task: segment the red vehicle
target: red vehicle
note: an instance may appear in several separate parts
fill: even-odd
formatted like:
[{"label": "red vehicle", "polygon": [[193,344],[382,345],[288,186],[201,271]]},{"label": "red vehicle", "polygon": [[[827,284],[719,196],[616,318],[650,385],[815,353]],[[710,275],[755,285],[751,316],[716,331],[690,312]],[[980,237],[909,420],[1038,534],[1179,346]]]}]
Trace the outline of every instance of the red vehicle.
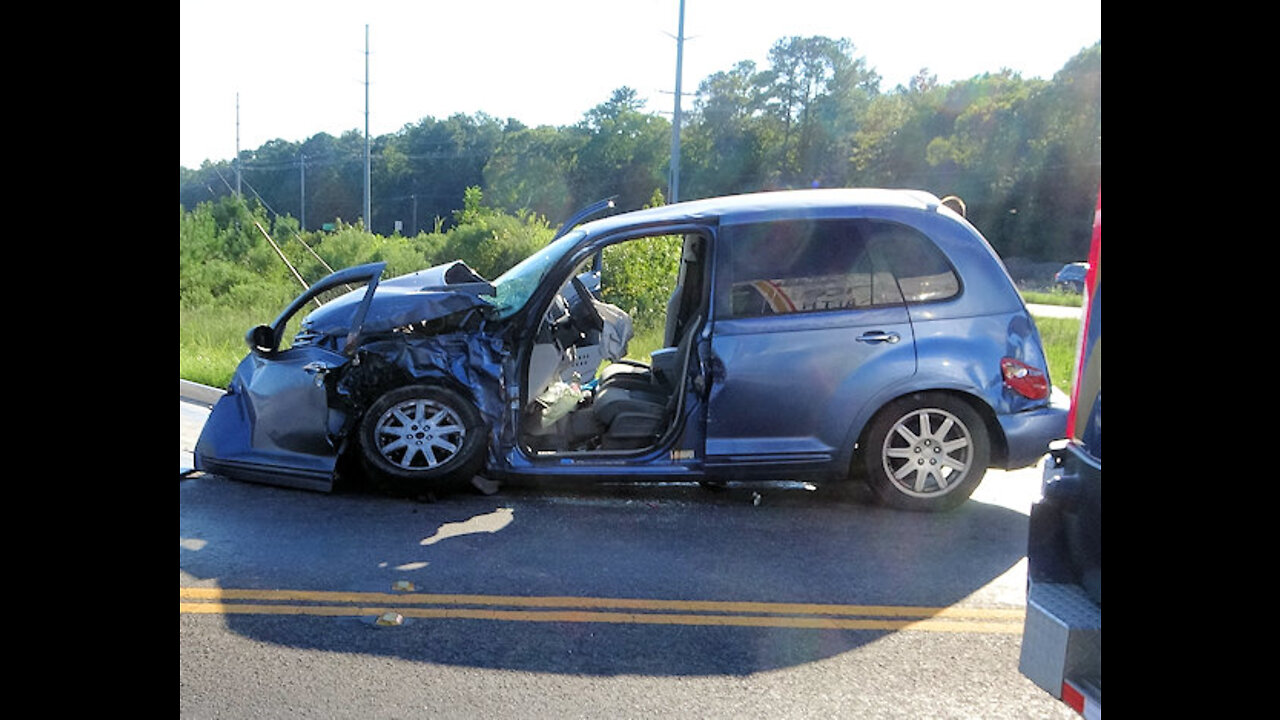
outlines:
[{"label": "red vehicle", "polygon": [[1085,716],[1101,720],[1101,391],[1101,307],[1100,190],[1087,272],[1084,283],[1084,308],[1066,440],[1052,443],[1045,469],[1043,498],[1033,506],[1029,524],[1027,613],[1019,667],[1022,673]]}]

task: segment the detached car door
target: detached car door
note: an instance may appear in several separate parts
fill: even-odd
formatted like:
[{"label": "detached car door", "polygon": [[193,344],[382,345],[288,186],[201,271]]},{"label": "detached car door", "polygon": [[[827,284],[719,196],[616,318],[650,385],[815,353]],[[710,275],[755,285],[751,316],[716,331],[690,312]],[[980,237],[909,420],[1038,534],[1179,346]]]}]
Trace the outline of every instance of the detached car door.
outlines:
[{"label": "detached car door", "polygon": [[[245,336],[252,352],[239,365],[226,392],[212,410],[195,449],[196,469],[240,479],[319,490],[330,490],[339,449],[332,440],[345,421],[343,412],[330,407],[326,377],[347,364],[385,263],[374,263],[337,272],[312,286],[279,315],[272,324],[255,327]],[[344,340],[339,347],[320,347],[301,337],[291,346],[285,347],[285,333],[291,319],[314,305],[315,299],[326,292],[365,284]]]},{"label": "detached car door", "polygon": [[912,327],[895,278],[879,253],[870,220],[823,219],[774,221],[722,226],[717,240],[713,335],[708,369],[711,379],[706,430],[706,458],[709,472],[732,467],[735,472],[827,469],[836,458],[846,458],[854,418],[864,413],[878,391],[912,376],[916,368]]}]

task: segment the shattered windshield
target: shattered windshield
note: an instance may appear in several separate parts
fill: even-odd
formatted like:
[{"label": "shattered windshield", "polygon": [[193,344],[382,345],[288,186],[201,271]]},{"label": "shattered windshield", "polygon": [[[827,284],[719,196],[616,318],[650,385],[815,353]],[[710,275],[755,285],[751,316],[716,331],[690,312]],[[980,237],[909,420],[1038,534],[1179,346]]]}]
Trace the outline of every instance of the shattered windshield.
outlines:
[{"label": "shattered windshield", "polygon": [[494,298],[485,297],[494,305],[497,318],[507,318],[522,308],[539,285],[548,270],[586,234],[582,230],[577,230],[557,239],[541,250],[531,255],[504,273],[493,282],[497,294]]}]

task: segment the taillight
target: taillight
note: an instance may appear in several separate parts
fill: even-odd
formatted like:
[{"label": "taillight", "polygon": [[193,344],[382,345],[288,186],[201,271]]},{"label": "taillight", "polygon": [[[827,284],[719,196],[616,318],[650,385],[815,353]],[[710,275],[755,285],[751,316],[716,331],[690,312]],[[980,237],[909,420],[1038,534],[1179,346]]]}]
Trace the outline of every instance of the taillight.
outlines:
[{"label": "taillight", "polygon": [[1043,371],[1011,357],[1006,357],[1001,360],[1001,371],[1005,384],[1019,394],[1029,399],[1038,400],[1047,398],[1049,394],[1049,384],[1047,376]]}]

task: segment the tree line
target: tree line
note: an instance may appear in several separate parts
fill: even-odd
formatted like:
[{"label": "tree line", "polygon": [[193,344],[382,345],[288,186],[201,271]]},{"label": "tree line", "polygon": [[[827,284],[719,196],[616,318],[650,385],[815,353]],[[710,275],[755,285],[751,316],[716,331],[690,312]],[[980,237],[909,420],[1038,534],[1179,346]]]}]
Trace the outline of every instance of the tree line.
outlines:
[{"label": "tree line", "polygon": [[[703,79],[681,127],[680,199],[796,187],[910,187],[963,198],[970,218],[1002,255],[1063,262],[1084,258],[1093,206],[1100,187],[1100,41],[1069,59],[1051,79],[1026,79],[1006,69],[943,85],[923,70],[906,85],[883,91],[880,77],[848,40],[819,37],[787,37],[773,44],[764,68],[748,60]],[[371,140],[371,218],[363,220],[364,229],[373,234],[440,237],[465,216],[468,188],[477,189],[468,218],[476,219],[475,199],[525,225],[538,216],[555,223],[589,202],[615,194],[622,210],[638,208],[667,191],[672,127],[667,116],[647,109],[632,89],[623,86],[569,127],[528,127],[515,118],[501,120],[482,113],[427,119]],[[362,214],[364,137],[354,129],[336,137],[322,132],[300,143],[276,139],[229,162],[206,162],[198,169],[181,168],[180,199],[184,212],[235,193],[237,170],[246,196],[275,216],[292,218],[301,232],[348,225]]]}]

